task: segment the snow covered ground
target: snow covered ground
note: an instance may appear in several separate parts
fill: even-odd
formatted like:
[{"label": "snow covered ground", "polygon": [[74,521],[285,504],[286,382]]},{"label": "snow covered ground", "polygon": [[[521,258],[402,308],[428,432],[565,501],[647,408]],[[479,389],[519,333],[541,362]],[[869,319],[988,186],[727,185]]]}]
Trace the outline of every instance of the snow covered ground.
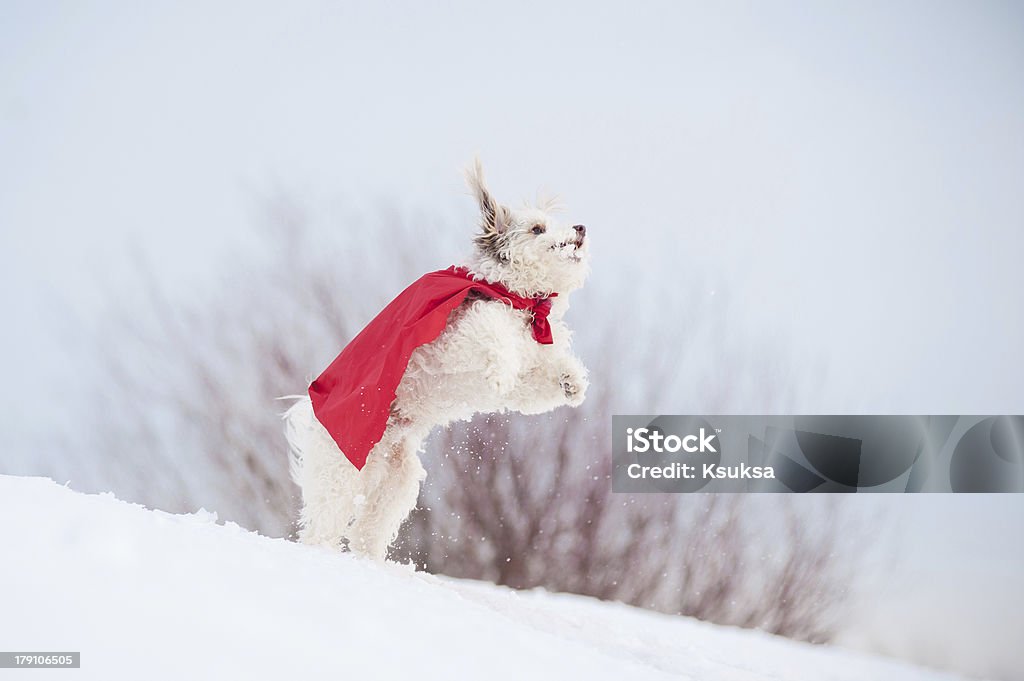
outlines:
[{"label": "snow covered ground", "polygon": [[100,679],[263,678],[436,679],[563,679],[567,678],[828,681],[938,680],[956,677],[837,648],[810,646],[760,633],[721,627],[576,596],[514,591],[489,585],[435,577],[393,564],[382,565],[247,532],[234,525],[219,525],[214,514],[173,515],[121,502],[110,495],[82,495],[46,479],[0,476],[0,521],[4,550],[0,568],[0,648],[5,650],[82,652],[82,670],[40,670],[0,675]]}]

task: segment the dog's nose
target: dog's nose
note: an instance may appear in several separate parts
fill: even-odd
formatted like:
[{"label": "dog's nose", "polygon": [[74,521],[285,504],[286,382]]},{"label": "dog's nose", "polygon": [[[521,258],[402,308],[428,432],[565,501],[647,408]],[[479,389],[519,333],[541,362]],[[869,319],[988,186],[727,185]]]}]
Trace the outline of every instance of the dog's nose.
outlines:
[{"label": "dog's nose", "polygon": [[586,234],[586,228],[583,224],[579,224],[572,227],[577,233],[580,237],[584,237]]}]

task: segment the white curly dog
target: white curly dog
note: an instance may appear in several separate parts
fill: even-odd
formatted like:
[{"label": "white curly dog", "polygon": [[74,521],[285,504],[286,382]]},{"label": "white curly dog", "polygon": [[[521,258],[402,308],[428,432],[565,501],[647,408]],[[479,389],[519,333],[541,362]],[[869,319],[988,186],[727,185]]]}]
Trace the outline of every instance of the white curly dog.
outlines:
[{"label": "white curly dog", "polygon": [[417,454],[432,428],[471,418],[476,413],[516,411],[526,414],[542,413],[563,405],[579,406],[587,388],[587,370],[570,348],[571,332],[562,319],[569,305],[568,294],[582,286],[589,270],[588,240],[583,225],[565,226],[554,219],[552,201],[515,210],[496,202],[485,185],[479,160],[467,173],[467,180],[481,208],[481,229],[474,238],[473,253],[464,264],[476,278],[503,285],[510,291],[526,297],[555,293],[549,317],[554,344],[542,345],[531,336],[529,313],[494,299],[468,299],[450,315],[443,333],[435,340],[416,349],[401,380],[382,439],[373,448],[362,471],[353,466],[314,415],[309,397],[301,399],[286,412],[286,433],[291,451],[291,475],[303,494],[298,535],[303,543],[340,548],[383,560],[403,521],[414,509],[425,472]]}]

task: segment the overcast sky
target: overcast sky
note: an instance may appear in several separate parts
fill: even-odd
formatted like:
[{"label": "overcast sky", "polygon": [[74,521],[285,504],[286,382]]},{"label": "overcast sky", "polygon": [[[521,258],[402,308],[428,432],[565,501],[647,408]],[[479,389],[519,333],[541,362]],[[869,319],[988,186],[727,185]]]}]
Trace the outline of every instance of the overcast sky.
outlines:
[{"label": "overcast sky", "polygon": [[3,397],[3,411],[18,423],[40,398],[42,291],[87,306],[96,276],[127,270],[126,238],[144,246],[172,278],[209,280],[214,257],[251,232],[254,195],[271,185],[319,198],[392,196],[417,205],[447,208],[464,198],[458,170],[479,150],[497,191],[518,201],[543,185],[563,194],[575,218],[590,225],[598,258],[595,280],[611,280],[643,267],[675,277],[700,269],[721,273],[759,328],[829,358],[832,372],[825,408],[915,413],[1024,411],[1024,362],[1012,361],[1024,343],[1022,247],[1024,243],[1024,9],[1013,3],[850,3],[845,9],[781,4],[520,4],[506,13],[466,2],[436,14],[417,4],[236,3],[184,6],[180,3],[7,2],[0,30],[0,208],[4,307],[16,315],[15,334],[4,334],[3,371],[18,386]]}]

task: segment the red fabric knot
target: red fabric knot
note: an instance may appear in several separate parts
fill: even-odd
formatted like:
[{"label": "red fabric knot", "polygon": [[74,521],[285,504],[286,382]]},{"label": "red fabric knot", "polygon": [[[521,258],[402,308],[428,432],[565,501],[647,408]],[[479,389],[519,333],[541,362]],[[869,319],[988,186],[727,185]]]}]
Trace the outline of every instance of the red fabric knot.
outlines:
[{"label": "red fabric knot", "polygon": [[496,299],[501,299],[515,309],[528,310],[532,316],[532,335],[538,343],[547,345],[553,343],[553,338],[548,318],[552,304],[551,298],[556,297],[557,293],[532,297],[522,296],[511,291],[501,284],[474,279],[472,274],[467,268],[454,266],[444,270],[473,282],[472,290],[482,295]]},{"label": "red fabric knot", "polygon": [[544,344],[553,344],[553,338],[548,318],[552,305],[551,298],[558,294],[552,294],[552,295],[541,299],[537,299],[532,309],[533,318],[532,323],[532,331],[534,339],[539,343]]}]

